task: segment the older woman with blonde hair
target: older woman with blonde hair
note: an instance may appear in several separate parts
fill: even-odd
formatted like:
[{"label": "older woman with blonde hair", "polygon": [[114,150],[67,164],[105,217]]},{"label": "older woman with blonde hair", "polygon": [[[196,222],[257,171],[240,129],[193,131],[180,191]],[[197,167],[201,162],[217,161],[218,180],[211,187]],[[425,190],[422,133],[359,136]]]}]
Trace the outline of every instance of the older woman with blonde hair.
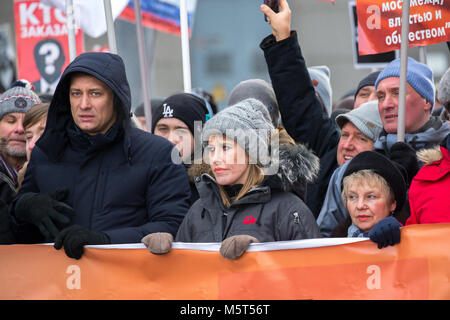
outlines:
[{"label": "older woman with blonde hair", "polygon": [[407,187],[406,178],[406,170],[401,166],[376,151],[366,151],[359,154],[352,159],[344,173],[342,193],[342,201],[351,216],[333,231],[331,237],[368,237],[373,241],[377,243],[379,248],[400,243],[400,222],[396,219],[396,215],[400,210],[406,200]]}]

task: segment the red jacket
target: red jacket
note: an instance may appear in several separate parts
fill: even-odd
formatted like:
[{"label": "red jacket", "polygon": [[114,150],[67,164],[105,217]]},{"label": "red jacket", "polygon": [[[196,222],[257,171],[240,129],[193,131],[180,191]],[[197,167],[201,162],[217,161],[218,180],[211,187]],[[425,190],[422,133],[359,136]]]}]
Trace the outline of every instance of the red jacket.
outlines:
[{"label": "red jacket", "polygon": [[[409,201],[411,210],[411,214],[405,225],[417,224],[438,223],[450,223],[450,159],[449,150],[443,147],[439,147],[443,157],[440,160],[429,163],[422,168],[413,179],[409,191]],[[434,157],[440,151],[434,150]]]}]

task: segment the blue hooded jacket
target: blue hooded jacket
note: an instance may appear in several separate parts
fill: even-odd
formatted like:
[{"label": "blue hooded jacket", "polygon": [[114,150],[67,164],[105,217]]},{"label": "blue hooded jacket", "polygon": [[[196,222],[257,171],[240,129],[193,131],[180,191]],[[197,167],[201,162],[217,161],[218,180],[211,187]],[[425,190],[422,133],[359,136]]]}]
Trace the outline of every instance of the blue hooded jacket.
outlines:
[{"label": "blue hooded jacket", "polygon": [[[139,129],[133,126],[130,118],[131,96],[123,62],[119,56],[114,54],[89,52],[80,55],[66,68],[56,89],[50,107],[45,130],[32,152],[23,184],[18,197],[28,192],[51,193],[59,189],[67,188],[69,192],[67,203],[74,208],[76,215],[71,222],[97,232],[105,232],[113,243],[137,243],[147,234],[155,232],[167,232],[175,235],[181,222],[189,208],[190,190],[188,176],[183,165],[173,163],[171,157],[174,146],[165,139]],[[114,107],[117,113],[117,120],[106,133],[90,136],[77,127],[71,115],[69,96],[70,79],[73,72],[82,72],[93,76],[108,85],[114,93]],[[43,240],[38,232],[29,232],[29,226],[26,234],[22,233],[22,242],[39,242]]]}]

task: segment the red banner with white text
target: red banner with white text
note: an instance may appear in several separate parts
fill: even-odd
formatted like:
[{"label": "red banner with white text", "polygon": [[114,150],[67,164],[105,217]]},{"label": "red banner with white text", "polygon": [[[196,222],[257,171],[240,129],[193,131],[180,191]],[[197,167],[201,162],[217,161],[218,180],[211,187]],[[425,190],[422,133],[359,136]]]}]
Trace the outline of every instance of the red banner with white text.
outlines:
[{"label": "red banner with white text", "polygon": [[[403,0],[356,0],[358,23],[359,53],[363,55],[380,53],[400,49],[401,41],[401,27]],[[423,46],[450,41],[450,0],[410,0],[409,32],[408,39],[408,47]]]},{"label": "red banner with white text", "polygon": [[174,243],[174,249],[166,255],[153,255],[141,244],[118,246],[100,246],[86,248],[81,260],[68,259],[63,250],[56,251],[51,245],[0,245],[0,299],[117,299],[224,300],[333,299],[450,299],[450,224],[410,225],[401,229],[401,244],[378,250],[376,243],[362,239],[321,239],[251,244],[250,249],[239,259],[232,261],[222,258],[218,251],[219,244],[209,244],[209,250],[202,244],[190,244]]},{"label": "red banner with white text", "polygon": [[[41,4],[39,0],[14,0],[14,7],[15,27],[17,50],[18,74],[18,79],[27,79],[33,84],[37,93],[53,93],[63,71],[70,62],[69,55],[68,33],[66,23],[66,17],[64,12],[58,9]],[[76,40],[76,50],[77,56],[84,51],[83,32],[76,26],[75,42]]]}]

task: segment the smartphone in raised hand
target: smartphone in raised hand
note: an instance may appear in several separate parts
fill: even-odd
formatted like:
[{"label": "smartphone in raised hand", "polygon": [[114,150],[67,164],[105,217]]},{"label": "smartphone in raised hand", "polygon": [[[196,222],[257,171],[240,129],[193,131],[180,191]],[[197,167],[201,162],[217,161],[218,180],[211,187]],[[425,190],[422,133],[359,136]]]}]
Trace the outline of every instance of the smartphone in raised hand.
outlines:
[{"label": "smartphone in raised hand", "polygon": [[[276,13],[278,13],[280,8],[279,0],[264,0],[264,4],[268,6]],[[267,23],[267,17],[268,16],[264,15],[264,18]]]}]

